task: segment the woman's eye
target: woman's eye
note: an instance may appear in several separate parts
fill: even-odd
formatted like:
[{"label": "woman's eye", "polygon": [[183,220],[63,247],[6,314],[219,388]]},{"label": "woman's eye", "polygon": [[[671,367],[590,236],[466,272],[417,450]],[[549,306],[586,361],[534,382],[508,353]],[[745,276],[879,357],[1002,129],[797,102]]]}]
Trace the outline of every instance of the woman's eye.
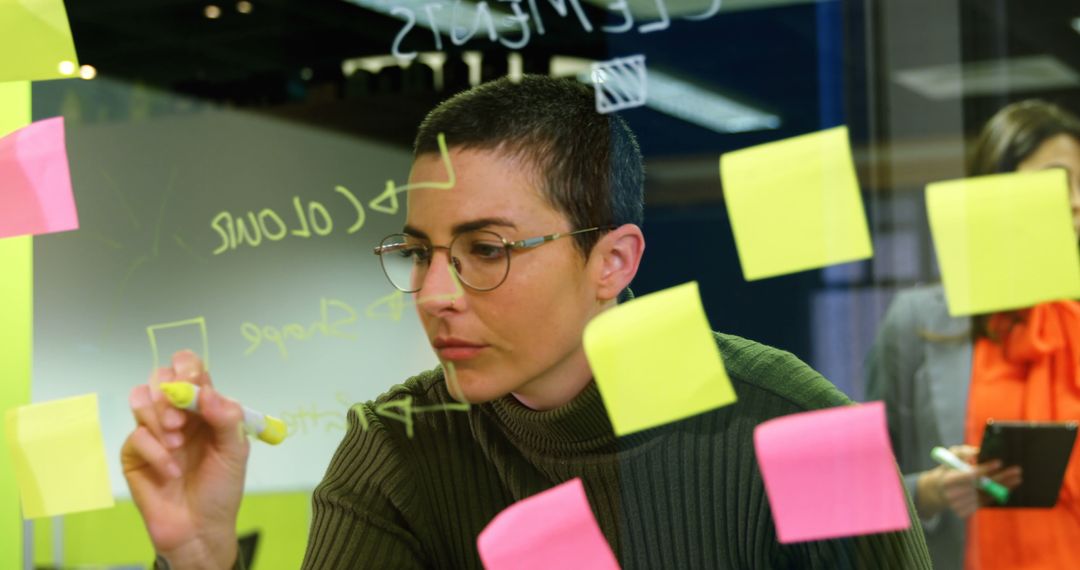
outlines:
[{"label": "woman's eye", "polygon": [[475,257],[483,259],[500,259],[505,253],[505,248],[502,244],[479,242],[475,242],[471,248],[471,254]]},{"label": "woman's eye", "polygon": [[415,262],[426,262],[430,256],[426,248],[420,247],[408,247],[400,249],[400,254],[402,257],[411,259]]}]

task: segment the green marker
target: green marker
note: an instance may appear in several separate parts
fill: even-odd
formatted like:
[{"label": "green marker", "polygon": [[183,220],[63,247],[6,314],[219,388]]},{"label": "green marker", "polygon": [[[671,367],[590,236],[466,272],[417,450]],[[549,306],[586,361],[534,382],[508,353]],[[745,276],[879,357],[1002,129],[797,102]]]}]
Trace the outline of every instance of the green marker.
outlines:
[{"label": "green marker", "polygon": [[[943,447],[937,446],[932,449],[931,454],[932,458],[941,464],[965,473],[970,473],[974,471],[973,467],[959,458],[954,454]],[[978,486],[996,500],[999,504],[1003,504],[1007,502],[1009,497],[1009,489],[986,476],[979,476],[977,480]]]},{"label": "green marker", "polygon": [[[279,419],[261,413],[241,405],[244,414],[243,424],[246,431],[264,442],[276,445],[282,442],[287,434],[287,428],[285,423]],[[174,407],[198,413],[198,386],[187,382],[164,382],[159,386],[162,392]]]}]

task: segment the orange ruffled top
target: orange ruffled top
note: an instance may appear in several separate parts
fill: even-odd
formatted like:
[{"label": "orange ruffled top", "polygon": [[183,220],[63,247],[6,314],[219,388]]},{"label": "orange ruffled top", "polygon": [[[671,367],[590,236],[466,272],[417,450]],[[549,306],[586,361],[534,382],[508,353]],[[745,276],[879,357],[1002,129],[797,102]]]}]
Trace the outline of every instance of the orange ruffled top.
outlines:
[{"label": "orange ruffled top", "polygon": [[[1042,304],[1020,313],[1016,322],[1016,314],[998,314],[991,317],[988,329],[1001,332],[999,341],[981,338],[975,343],[965,438],[970,445],[980,446],[986,419],[1049,421],[1080,420],[1080,302],[1065,301]],[[1080,445],[1079,441],[1073,450],[1057,505],[1050,509],[1021,508],[1001,509],[979,509],[969,522],[965,561],[966,570],[1010,569],[1080,569]]]}]

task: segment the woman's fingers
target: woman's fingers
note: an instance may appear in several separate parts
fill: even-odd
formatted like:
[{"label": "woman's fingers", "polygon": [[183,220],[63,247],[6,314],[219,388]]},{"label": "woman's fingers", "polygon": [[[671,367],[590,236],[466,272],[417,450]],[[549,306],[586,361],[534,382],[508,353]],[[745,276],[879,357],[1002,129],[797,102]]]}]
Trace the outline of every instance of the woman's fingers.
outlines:
[{"label": "woman's fingers", "polygon": [[949,451],[965,462],[972,462],[976,459],[979,449],[979,448],[968,445],[958,445],[949,447]]},{"label": "woman's fingers", "polygon": [[974,514],[980,505],[980,503],[977,497],[973,495],[974,499],[958,501],[953,508],[956,515],[960,518],[967,518]]},{"label": "woman's fingers", "polygon": [[141,384],[132,388],[129,394],[129,403],[137,425],[144,426],[148,428],[150,432],[157,436],[163,435],[164,430],[159,417],[158,411],[153,401],[151,387],[146,384]]},{"label": "woman's fingers", "polygon": [[186,422],[186,414],[179,410],[175,410],[161,392],[160,387],[161,383],[176,381],[176,371],[170,367],[163,367],[154,371],[148,382],[151,387],[150,396],[158,412],[163,427],[172,430],[179,430]]},{"label": "woman's fingers", "polygon": [[975,476],[990,476],[994,473],[1002,469],[1003,465],[1000,460],[992,460],[975,466]]},{"label": "woman's fingers", "polygon": [[206,372],[204,363],[195,353],[189,350],[183,350],[175,353],[172,358],[172,367],[175,372],[176,376],[175,380],[189,382],[201,386],[207,386],[211,385],[209,376]]},{"label": "woman's fingers", "polygon": [[945,499],[950,508],[958,517],[965,518],[974,513],[979,504],[979,496],[974,487],[974,479],[972,475],[953,472],[944,490]]},{"label": "woman's fingers", "polygon": [[1011,466],[994,473],[990,477],[1000,484],[1010,489],[1014,489],[1022,483],[1022,470],[1020,466]]},{"label": "woman's fingers", "polygon": [[[175,449],[181,446],[184,440],[183,434],[179,428],[170,428],[163,419],[164,413],[170,410],[152,401],[152,388],[145,383],[134,387],[129,394],[129,401],[136,424],[145,427],[153,436],[161,441],[163,445],[170,449]],[[179,412],[173,408],[172,411]]]},{"label": "woman's fingers", "polygon": [[199,404],[203,418],[212,429],[217,446],[232,458],[243,464],[249,452],[249,443],[242,426],[243,418],[243,412],[241,406],[237,403],[224,397],[210,386],[199,393]]},{"label": "woman's fingers", "polygon": [[145,465],[150,465],[155,472],[162,477],[168,479],[179,478],[182,473],[179,465],[168,451],[146,426],[140,425],[132,433],[125,442],[122,449],[122,460],[126,471],[137,469]]}]

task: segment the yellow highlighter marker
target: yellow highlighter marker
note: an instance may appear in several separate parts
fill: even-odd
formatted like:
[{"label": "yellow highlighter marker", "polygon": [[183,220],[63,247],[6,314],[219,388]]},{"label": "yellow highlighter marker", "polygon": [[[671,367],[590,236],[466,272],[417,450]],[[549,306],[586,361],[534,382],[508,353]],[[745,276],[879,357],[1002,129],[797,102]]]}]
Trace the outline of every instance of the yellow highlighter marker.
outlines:
[{"label": "yellow highlighter marker", "polygon": [[[276,445],[282,442],[287,435],[287,426],[282,420],[253,410],[245,406],[241,406],[244,414],[243,424],[246,431],[250,434],[267,443]],[[173,406],[187,411],[198,412],[198,400],[199,386],[186,382],[164,382],[159,385],[162,392]]]}]

